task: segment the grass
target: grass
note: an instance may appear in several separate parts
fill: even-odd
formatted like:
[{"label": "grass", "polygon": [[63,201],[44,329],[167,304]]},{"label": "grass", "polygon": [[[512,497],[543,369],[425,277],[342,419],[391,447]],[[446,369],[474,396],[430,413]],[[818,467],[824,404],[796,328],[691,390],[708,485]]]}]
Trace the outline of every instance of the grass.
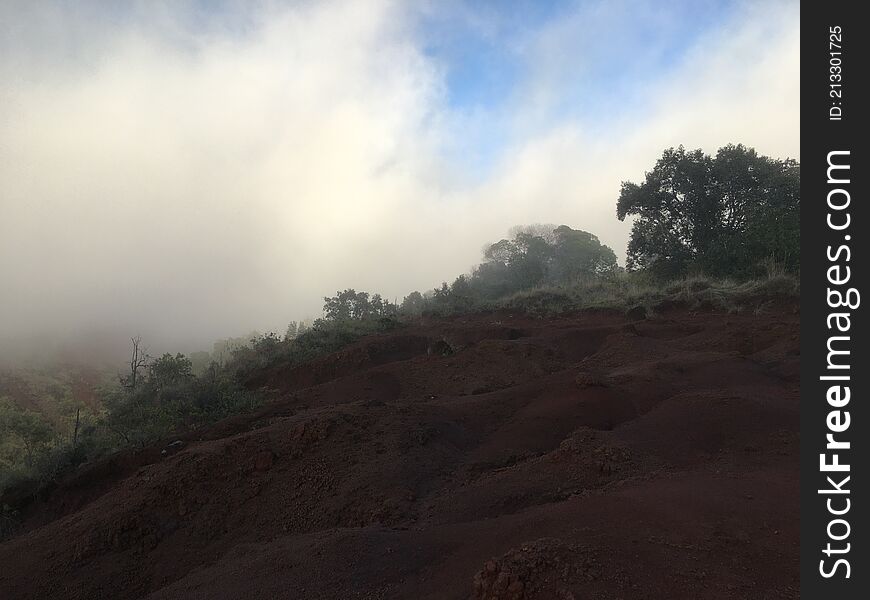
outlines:
[{"label": "grass", "polygon": [[605,280],[579,282],[572,285],[544,286],[516,293],[500,300],[485,303],[480,309],[501,309],[520,310],[539,317],[586,309],[601,309],[625,311],[640,305],[652,313],[668,304],[679,304],[695,309],[705,308],[730,312],[758,311],[778,300],[797,300],[800,291],[799,280],[793,275],[775,274],[745,282],[696,276],[665,283],[661,283],[639,274],[623,273]]}]

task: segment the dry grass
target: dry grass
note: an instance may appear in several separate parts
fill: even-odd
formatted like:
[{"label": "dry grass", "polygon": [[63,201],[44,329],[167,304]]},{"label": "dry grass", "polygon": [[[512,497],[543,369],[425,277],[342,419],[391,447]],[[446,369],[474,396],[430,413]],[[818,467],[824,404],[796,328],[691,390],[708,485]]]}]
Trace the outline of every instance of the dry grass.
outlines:
[{"label": "dry grass", "polygon": [[607,280],[582,282],[566,286],[545,286],[514,294],[485,308],[505,308],[523,310],[531,314],[550,315],[577,310],[598,308],[602,309],[625,310],[641,305],[651,313],[655,313],[656,309],[668,303],[673,303],[693,308],[705,308],[735,312],[749,310],[758,311],[778,300],[796,300],[800,291],[799,280],[796,276],[774,273],[766,277],[744,282],[695,276],[662,284],[640,274],[623,273]]}]

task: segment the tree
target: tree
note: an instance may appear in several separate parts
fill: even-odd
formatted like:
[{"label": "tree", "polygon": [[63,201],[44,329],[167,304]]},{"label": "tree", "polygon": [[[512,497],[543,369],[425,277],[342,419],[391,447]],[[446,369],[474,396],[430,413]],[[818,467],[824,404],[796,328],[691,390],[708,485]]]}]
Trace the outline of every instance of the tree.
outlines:
[{"label": "tree", "polygon": [[555,245],[557,236],[556,233],[557,225],[553,224],[544,224],[539,223],[530,225],[519,225],[512,227],[509,231],[510,238],[516,238],[521,234],[525,234],[541,238],[550,245]]},{"label": "tree", "polygon": [[502,288],[506,284],[509,289],[504,292],[529,288],[541,283],[546,277],[548,264],[553,254],[553,248],[542,236],[524,231],[520,228],[513,228],[517,232],[512,239],[503,239],[489,246],[484,252],[485,263],[474,274],[480,283],[490,276],[493,281],[486,281],[483,287]]},{"label": "tree", "polygon": [[334,297],[325,297],[323,310],[326,320],[341,321],[359,318],[365,312],[369,302],[368,293],[364,292],[357,292],[353,289],[348,289],[336,292]]},{"label": "tree", "polygon": [[425,299],[419,291],[413,291],[404,298],[401,305],[401,312],[408,315],[419,316],[421,315],[425,306]]},{"label": "tree", "polygon": [[503,239],[484,249],[484,262],[475,269],[471,282],[471,287],[485,297],[497,297],[545,283],[561,283],[572,282],[584,277],[594,277],[613,271],[617,267],[616,254],[593,234],[565,226],[536,225],[512,228],[513,239]]},{"label": "tree", "polygon": [[551,278],[556,281],[573,281],[592,275],[597,276],[612,272],[617,268],[617,261],[615,253],[608,246],[601,244],[597,236],[582,230],[575,230],[563,225],[553,230],[554,238],[553,245],[554,249],[550,268]]},{"label": "tree", "polygon": [[325,297],[323,310],[327,321],[336,321],[359,320],[389,316],[396,313],[396,306],[392,303],[383,299],[379,293],[371,295],[366,292],[356,292],[353,288],[338,292],[332,297]]},{"label": "tree", "polygon": [[139,377],[139,371],[143,369],[147,366],[149,358],[147,351],[141,345],[141,336],[136,336],[131,338],[132,347],[130,361],[130,373],[123,381],[130,389],[135,390]]},{"label": "tree", "polygon": [[764,260],[772,257],[794,271],[799,265],[799,164],[792,159],[778,160],[760,155],[753,149],[740,145],[729,145],[719,149],[714,159],[700,150],[686,151],[684,147],[667,149],[641,184],[623,182],[617,204],[617,215],[620,220],[636,215],[627,254],[628,269],[648,269],[663,276],[680,276],[696,269],[714,275],[750,276],[756,273]]},{"label": "tree", "polygon": [[179,352],[174,356],[168,353],[166,353],[154,360],[149,367],[149,384],[153,386],[158,392],[169,387],[188,380],[194,377],[191,360]]}]

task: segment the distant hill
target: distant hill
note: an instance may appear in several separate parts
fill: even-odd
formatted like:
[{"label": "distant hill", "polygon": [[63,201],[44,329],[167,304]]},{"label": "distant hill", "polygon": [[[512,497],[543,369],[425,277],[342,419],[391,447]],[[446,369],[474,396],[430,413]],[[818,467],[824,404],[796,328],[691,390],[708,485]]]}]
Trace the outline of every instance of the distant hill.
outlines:
[{"label": "distant hill", "polygon": [[101,408],[99,398],[96,391],[101,382],[111,375],[92,367],[77,365],[56,365],[37,368],[7,368],[0,371],[0,398],[5,398],[21,409],[39,413],[59,432],[65,432],[77,408],[82,408],[97,414]]}]

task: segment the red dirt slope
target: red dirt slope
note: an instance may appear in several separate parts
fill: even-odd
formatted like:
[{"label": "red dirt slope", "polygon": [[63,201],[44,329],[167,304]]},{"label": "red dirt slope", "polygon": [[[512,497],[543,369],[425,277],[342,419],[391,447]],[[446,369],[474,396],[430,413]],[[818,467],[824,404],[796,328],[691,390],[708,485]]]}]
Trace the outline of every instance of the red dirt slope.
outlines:
[{"label": "red dirt slope", "polygon": [[[693,313],[678,308],[650,320],[630,323],[621,315],[591,312],[549,320],[493,313],[432,322],[371,338],[295,371],[279,368],[261,374],[256,383],[277,390],[277,400],[256,414],[224,421],[176,453],[161,459],[158,449],[103,467],[107,481],[89,472],[61,486],[55,495],[74,494],[75,502],[48,501],[29,516],[31,530],[0,545],[0,599],[218,599],[375,598],[511,600],[532,599],[765,599],[798,597],[798,425],[799,317],[791,306],[752,314]],[[436,341],[445,340],[455,352],[444,356]]]}]

